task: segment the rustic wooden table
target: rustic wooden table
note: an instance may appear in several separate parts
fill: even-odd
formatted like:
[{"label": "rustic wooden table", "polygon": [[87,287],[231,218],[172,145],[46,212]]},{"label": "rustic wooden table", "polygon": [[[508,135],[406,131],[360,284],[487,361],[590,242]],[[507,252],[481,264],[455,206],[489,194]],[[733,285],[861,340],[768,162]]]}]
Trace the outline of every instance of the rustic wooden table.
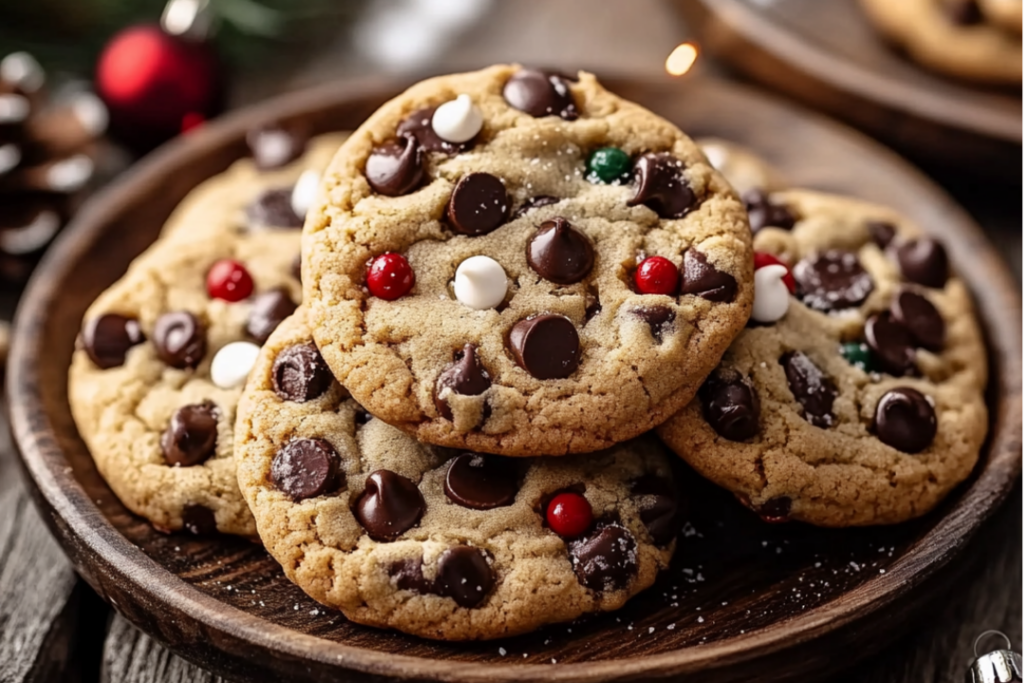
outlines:
[{"label": "rustic wooden table", "polygon": [[[4,423],[0,425],[0,683],[102,682],[131,683],[203,683],[222,680],[176,657],[123,620],[78,579],[27,496]],[[602,3],[600,12],[588,0],[521,0],[496,5],[477,27],[456,38],[434,67],[452,70],[527,56],[532,63],[578,66],[618,73],[660,74],[665,56],[687,33],[670,5],[656,0],[616,0]],[[963,582],[947,600],[936,603],[924,623],[877,657],[852,669],[839,683],[941,683],[962,681],[976,635],[987,629],[1001,629],[1021,649],[1022,547],[1021,489],[1019,484],[1012,497],[962,556],[966,565]],[[1007,169],[1008,182],[1000,186],[985,185],[958,171],[929,169],[974,216],[1007,257],[1019,280],[1021,275],[1021,188],[1019,168]],[[322,49],[301,67],[239,84],[236,101],[243,104],[283,88],[295,88],[370,68],[345,42]],[[17,293],[0,296],[0,316],[9,319]]]}]

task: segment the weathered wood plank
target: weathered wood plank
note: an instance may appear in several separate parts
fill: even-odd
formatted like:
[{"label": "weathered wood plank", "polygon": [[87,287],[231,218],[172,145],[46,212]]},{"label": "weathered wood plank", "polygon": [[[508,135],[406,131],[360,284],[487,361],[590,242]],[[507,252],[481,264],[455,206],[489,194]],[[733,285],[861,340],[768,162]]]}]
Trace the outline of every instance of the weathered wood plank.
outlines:
[{"label": "weathered wood plank", "polygon": [[151,638],[138,630],[119,615],[115,615],[111,623],[104,648],[101,681],[105,683],[227,683],[226,679],[211,674],[171,653]]}]

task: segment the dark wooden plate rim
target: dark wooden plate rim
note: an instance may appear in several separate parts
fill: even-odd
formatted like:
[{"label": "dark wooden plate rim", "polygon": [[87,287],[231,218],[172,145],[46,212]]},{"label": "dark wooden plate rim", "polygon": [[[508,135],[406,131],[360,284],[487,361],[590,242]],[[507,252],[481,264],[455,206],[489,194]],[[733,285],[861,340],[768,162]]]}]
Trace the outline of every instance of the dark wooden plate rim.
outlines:
[{"label": "dark wooden plate rim", "polygon": [[[1020,144],[1023,139],[1020,118],[1006,115],[974,103],[971,97],[947,98],[899,79],[860,66],[824,49],[772,21],[742,0],[697,0],[764,50],[784,60],[797,70],[806,72],[822,82],[835,84],[868,100],[879,100],[892,107],[960,129],[967,127],[987,136]],[[968,96],[972,89],[965,85],[964,91]]]},{"label": "dark wooden plate rim", "polygon": [[[121,581],[202,625],[206,634],[216,634],[218,648],[230,653],[252,643],[286,661],[310,660],[376,675],[462,681],[531,680],[586,681],[627,680],[634,675],[662,676],[712,668],[717,664],[743,662],[817,638],[885,607],[945,566],[1006,497],[1021,473],[1021,297],[1013,278],[979,229],[966,219],[967,230],[949,243],[950,251],[975,250],[979,265],[960,269],[975,291],[987,294],[977,302],[1000,373],[993,380],[1000,396],[988,445],[989,461],[968,489],[941,520],[888,569],[832,601],[786,621],[711,644],[648,656],[558,665],[532,664],[487,664],[439,660],[373,651],[300,633],[222,603],[170,573],[120,534],[105,518],[75,478],[53,434],[53,425],[41,408],[37,354],[35,349],[50,302],[61,296],[49,272],[60,272],[84,253],[103,228],[104,213],[129,201],[143,187],[159,184],[165,167],[185,164],[211,145],[239,139],[256,124],[296,115],[332,97],[358,98],[397,92],[403,84],[364,80],[342,85],[331,84],[280,97],[233,114],[176,141],[147,158],[85,206],[75,221],[44,258],[27,288],[16,317],[6,385],[11,424],[25,470],[34,482],[37,501],[61,542],[91,549]],[[810,116],[849,135],[848,129]],[[899,158],[885,151],[895,165],[907,166]],[[878,146],[864,137],[864,145]]]}]

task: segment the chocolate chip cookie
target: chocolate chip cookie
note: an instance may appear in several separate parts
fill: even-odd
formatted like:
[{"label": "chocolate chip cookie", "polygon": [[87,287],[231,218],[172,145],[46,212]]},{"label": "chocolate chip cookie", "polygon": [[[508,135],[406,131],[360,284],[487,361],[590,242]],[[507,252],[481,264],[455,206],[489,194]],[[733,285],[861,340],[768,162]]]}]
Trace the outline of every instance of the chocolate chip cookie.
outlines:
[{"label": "chocolate chip cookie", "polygon": [[236,401],[258,349],[280,321],[294,311],[301,296],[297,270],[301,231],[291,222],[269,219],[256,226],[241,217],[271,191],[292,187],[307,169],[317,174],[343,138],[336,135],[313,141],[309,154],[286,167],[259,172],[253,159],[243,159],[222,175],[205,182],[185,199],[159,240],[131,265],[126,275],[98,298],[86,313],[69,374],[70,404],[78,427],[106,481],[127,507],[162,529],[255,535],[255,524],[237,489],[232,440]]},{"label": "chocolate chip cookie", "polygon": [[559,458],[514,458],[427,446],[365,412],[334,379],[312,341],[304,307],[280,325],[262,351],[239,403],[236,446],[239,485],[255,517],[261,539],[291,580],[318,601],[341,610],[351,620],[372,626],[392,628],[427,638],[450,640],[489,639],[526,632],[545,624],[571,620],[583,614],[617,609],[650,584],[671,559],[681,517],[679,499],[664,450],[649,435],[591,455]]},{"label": "chocolate chip cookie", "polygon": [[1022,77],[1021,0],[861,0],[861,4],[869,18],[884,35],[902,48],[917,62],[935,71],[959,78],[991,84],[1019,85]]},{"label": "chocolate chip cookie", "polygon": [[558,455],[602,449],[648,430],[685,405],[747,319],[752,297],[750,235],[741,203],[693,142],[665,120],[604,90],[591,74],[568,75],[499,65],[479,72],[437,78],[418,84],[378,110],[341,149],[325,175],[324,200],[312,210],[303,235],[303,280],[316,342],[335,375],[369,412],[428,443],[513,456]]},{"label": "chocolate chip cookie", "polygon": [[658,434],[698,472],[727,489],[768,520],[792,519],[832,527],[896,523],[925,514],[971,473],[986,433],[986,354],[967,288],[952,272],[944,246],[893,210],[853,199],[800,190],[768,194],[765,201],[793,218],[792,227],[764,226],[755,235],[755,298],[751,321],[690,405],[659,428]]}]

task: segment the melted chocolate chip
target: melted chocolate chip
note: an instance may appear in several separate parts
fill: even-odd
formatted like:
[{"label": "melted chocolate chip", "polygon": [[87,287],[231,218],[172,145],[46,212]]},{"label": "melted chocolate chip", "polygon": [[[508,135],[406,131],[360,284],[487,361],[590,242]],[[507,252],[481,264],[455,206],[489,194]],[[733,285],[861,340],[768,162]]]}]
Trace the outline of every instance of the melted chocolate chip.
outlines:
[{"label": "melted chocolate chip", "polygon": [[392,564],[389,569],[389,574],[394,578],[396,587],[401,590],[408,590],[422,594],[435,593],[435,584],[425,578],[422,571],[422,558],[404,560]]},{"label": "melted chocolate chip", "polygon": [[292,263],[291,270],[291,274],[300,284],[302,283],[301,268],[301,253],[297,254]]},{"label": "melted chocolate chip", "polygon": [[298,130],[273,126],[256,129],[248,132],[246,136],[246,140],[257,168],[264,171],[280,168],[299,158],[305,151],[309,137]]},{"label": "melted chocolate chip", "polygon": [[146,340],[136,319],[117,314],[107,313],[93,318],[86,323],[82,331],[81,338],[83,348],[93,363],[101,369],[108,369],[123,365],[127,353],[130,348]]},{"label": "melted chocolate chip", "polygon": [[684,167],[683,162],[669,153],[646,153],[639,157],[634,166],[634,173],[637,179],[637,191],[634,197],[627,202],[627,206],[645,205],[652,209],[662,218],[681,218],[695,208],[698,203],[697,198],[683,174]]},{"label": "melted chocolate chip", "polygon": [[702,404],[704,418],[717,434],[732,441],[744,441],[757,435],[760,429],[759,420],[760,409],[759,398],[756,391],[749,381],[734,370],[723,369],[711,375],[700,388],[699,394]]},{"label": "melted chocolate chip", "polygon": [[868,231],[874,243],[880,248],[885,249],[893,240],[896,234],[896,229],[891,223],[883,221],[868,221],[866,225]]},{"label": "melted chocolate chip", "polygon": [[594,264],[594,248],[589,238],[569,223],[566,219],[559,217],[542,223],[527,244],[526,251],[527,260],[532,269],[544,278],[557,284],[567,285],[578,282],[588,275]]},{"label": "melted chocolate chip", "polygon": [[409,133],[417,140],[420,149],[429,152],[440,152],[450,155],[458,154],[471,148],[475,142],[476,138],[464,143],[455,143],[444,140],[437,135],[432,126],[432,117],[437,107],[429,107],[417,111],[411,114],[398,125],[397,132],[399,137]]},{"label": "melted chocolate chip", "polygon": [[515,465],[508,459],[500,456],[474,453],[463,453],[450,461],[444,485],[445,493],[450,500],[464,507],[483,510],[512,505],[519,487]]},{"label": "melted chocolate chip", "polygon": [[667,306],[657,305],[631,309],[630,312],[638,318],[647,323],[651,331],[652,336],[657,344],[662,343],[664,334],[672,328],[672,324],[675,320],[676,316],[675,312]]},{"label": "melted chocolate chip", "polygon": [[411,134],[406,134],[395,141],[386,143],[373,149],[366,162],[365,175],[369,184],[377,193],[392,197],[406,194],[417,188],[423,180],[425,173],[422,153],[416,138]]},{"label": "melted chocolate chip", "polygon": [[202,360],[206,352],[206,344],[205,329],[202,323],[191,313],[183,311],[164,313],[157,319],[154,329],[154,342],[158,357],[169,366],[180,369],[195,368]]},{"label": "melted chocolate chip", "polygon": [[451,420],[453,416],[446,399],[441,396],[445,388],[449,388],[452,392],[462,395],[480,395],[491,386],[491,377],[479,361],[476,344],[467,343],[461,352],[456,355],[455,361],[441,372],[435,385],[434,403],[440,414],[445,418]]},{"label": "melted chocolate chip", "polygon": [[803,302],[813,309],[826,312],[857,306],[865,300],[874,288],[874,281],[861,265],[855,253],[847,251],[833,249],[806,258],[797,263],[793,270],[793,274],[798,286],[798,292]]},{"label": "melted chocolate chip", "polygon": [[545,314],[519,321],[512,329],[509,336],[510,347],[516,363],[536,379],[559,379],[568,377],[578,368],[580,353],[579,337],[574,325],[569,319],[559,315]]},{"label": "melted chocolate chip", "polygon": [[942,244],[928,236],[902,243],[895,248],[896,258],[904,278],[909,281],[929,287],[940,288],[944,286],[948,278],[949,270],[947,253]]},{"label": "melted chocolate chip", "polygon": [[292,301],[286,290],[282,287],[266,291],[257,295],[253,301],[246,323],[246,333],[260,345],[264,344],[272,333],[284,319],[291,315],[297,308],[296,304]]},{"label": "melted chocolate chip", "polygon": [[557,115],[563,119],[571,121],[579,118],[579,111],[574,101],[566,78],[560,74],[531,69],[521,69],[509,78],[504,87],[503,92],[504,99],[514,108],[536,117]]},{"label": "melted chocolate chip", "polygon": [[788,521],[792,505],[792,500],[786,496],[781,496],[768,500],[757,509],[757,512],[763,521],[770,523],[780,523]]},{"label": "melted chocolate chip", "polygon": [[292,440],[277,452],[272,461],[270,477],[275,487],[296,501],[303,500],[333,492],[344,484],[344,475],[339,471],[340,457],[331,444],[323,439],[300,438]]},{"label": "melted chocolate chip", "polygon": [[516,219],[524,215],[532,209],[555,204],[561,201],[558,197],[539,195],[528,199],[513,213],[512,218]]},{"label": "melted chocolate chip", "polygon": [[718,270],[708,261],[706,255],[695,249],[689,249],[685,252],[683,260],[681,293],[686,294],[694,294],[709,301],[718,302],[728,302],[734,300],[737,289],[736,279],[731,275]]},{"label": "melted chocolate chip", "polygon": [[892,304],[891,309],[894,320],[905,326],[918,346],[922,347],[934,352],[938,352],[942,350],[945,340],[945,323],[937,308],[923,295],[903,288],[897,295]]},{"label": "melted chocolate chip", "polygon": [[246,214],[250,229],[271,228],[301,228],[305,218],[298,216],[292,206],[292,188],[272,188],[263,191],[246,209]]},{"label": "melted chocolate chip", "polygon": [[161,447],[164,458],[168,465],[177,466],[194,466],[204,462],[214,455],[216,448],[219,411],[216,405],[207,401],[202,403],[182,406],[173,415],[161,438]]},{"label": "melted chocolate chip", "polygon": [[449,223],[457,233],[473,236],[485,235],[498,227],[505,221],[511,203],[503,183],[496,176],[486,173],[470,173],[460,179],[453,190],[447,206],[447,215]]},{"label": "melted chocolate chip", "polygon": [[586,537],[569,543],[569,552],[574,571],[581,584],[592,590],[600,592],[618,590],[626,587],[637,572],[636,540],[628,530],[617,524],[610,524]]},{"label": "melted chocolate chip", "polygon": [[184,506],[182,513],[182,520],[183,528],[191,534],[199,536],[212,535],[217,532],[217,526],[214,512],[205,506],[197,504],[189,504]]},{"label": "melted chocolate chip", "polygon": [[652,474],[646,474],[632,483],[632,495],[644,497],[639,503],[641,520],[646,527],[655,544],[664,546],[676,537],[681,527],[682,517],[677,490],[669,481]]},{"label": "melted chocolate chip", "polygon": [[468,546],[454,546],[443,552],[438,560],[436,584],[438,594],[452,598],[460,607],[473,608],[480,604],[493,588],[495,582],[493,573],[486,557],[481,550]]},{"label": "melted chocolate chip", "polygon": [[276,357],[272,370],[272,382],[275,393],[284,400],[301,403],[320,397],[329,389],[333,381],[333,376],[315,345],[311,343],[292,345],[284,350]]},{"label": "melted chocolate chip", "polygon": [[394,540],[403,533],[417,524],[425,510],[426,504],[416,484],[407,478],[388,470],[381,469],[372,473],[367,477],[364,491],[355,502],[354,515],[373,540],[386,542]]},{"label": "melted chocolate chip", "polygon": [[909,330],[902,324],[894,319],[889,311],[869,316],[865,323],[864,332],[866,342],[873,354],[873,358],[882,371],[897,376],[901,376],[913,373],[916,368],[915,361],[914,340]]},{"label": "melted chocolate chip", "polygon": [[792,229],[796,222],[796,216],[788,206],[772,202],[768,193],[761,189],[756,188],[748,190],[741,196],[748,213],[751,230],[754,234],[766,227],[774,227],[786,230]]},{"label": "melted chocolate chip", "polygon": [[962,26],[967,26],[979,24],[984,22],[984,16],[978,4],[977,0],[944,0],[943,5],[949,19],[955,24]]},{"label": "melted chocolate chip", "polygon": [[882,442],[898,450],[908,453],[917,453],[927,448],[933,441],[937,432],[937,418],[933,406],[923,393],[908,387],[899,387],[886,392],[879,401],[876,407],[874,422],[874,430]]},{"label": "melted chocolate chip", "polygon": [[834,423],[833,404],[837,394],[837,390],[832,380],[827,376],[801,351],[785,353],[780,359],[786,375],[788,385],[795,398],[803,408],[805,419],[813,425],[824,428],[829,427]]}]

